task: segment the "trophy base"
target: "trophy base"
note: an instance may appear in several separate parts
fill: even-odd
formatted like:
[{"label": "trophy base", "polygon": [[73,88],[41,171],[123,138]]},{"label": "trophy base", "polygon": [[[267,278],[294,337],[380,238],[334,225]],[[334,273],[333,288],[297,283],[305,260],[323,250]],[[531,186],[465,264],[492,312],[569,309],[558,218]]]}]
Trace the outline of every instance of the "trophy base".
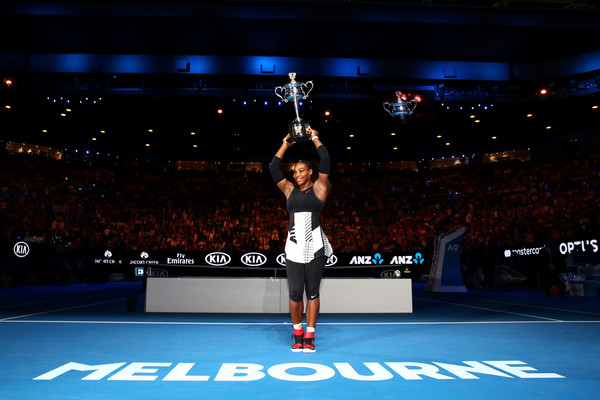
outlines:
[{"label": "trophy base", "polygon": [[306,129],[310,126],[309,122],[302,119],[297,119],[288,124],[288,132],[290,135],[290,141],[297,142],[303,142],[310,141],[310,134],[307,133]]}]

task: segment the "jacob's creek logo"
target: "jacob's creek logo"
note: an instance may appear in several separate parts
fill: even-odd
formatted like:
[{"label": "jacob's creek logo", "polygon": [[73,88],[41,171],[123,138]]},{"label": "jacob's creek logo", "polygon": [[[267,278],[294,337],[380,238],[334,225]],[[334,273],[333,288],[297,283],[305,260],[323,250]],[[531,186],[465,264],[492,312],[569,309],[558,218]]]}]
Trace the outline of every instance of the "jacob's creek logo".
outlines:
[{"label": "jacob's creek logo", "polygon": [[295,382],[308,382],[321,381],[339,377],[353,381],[374,382],[389,380],[404,380],[428,382],[425,378],[439,380],[461,379],[465,380],[494,379],[559,379],[565,376],[549,372],[541,372],[522,361],[512,360],[510,361],[466,361],[455,364],[436,362],[366,362],[354,366],[348,362],[335,362],[331,364],[303,363],[290,363],[276,364],[268,367],[254,363],[223,363],[216,369],[207,370],[203,366],[192,363],[152,362],[120,362],[107,364],[93,365],[70,362],[34,378],[38,381],[50,381],[65,376],[81,377],[82,381],[99,381],[104,379],[114,381],[143,381],[150,382],[158,380],[165,382],[240,382],[257,381],[265,378]]},{"label": "jacob's creek logo", "polygon": [[30,249],[28,244],[25,242],[21,241],[17,243],[13,246],[13,251],[16,256],[20,258],[26,257],[29,253]]},{"label": "jacob's creek logo", "polygon": [[244,254],[241,258],[241,262],[246,265],[249,266],[260,266],[266,263],[268,258],[264,255],[260,253],[254,252]]},{"label": "jacob's creek logo", "polygon": [[116,260],[112,258],[113,254],[110,250],[106,250],[103,254],[104,258],[95,258],[94,261],[95,264],[122,264],[122,260]]},{"label": "jacob's creek logo", "polygon": [[[338,260],[337,255],[333,254],[329,257],[328,258],[325,266],[328,267],[337,264]],[[283,266],[285,266],[286,265],[285,260],[286,260],[285,255],[285,253],[282,253],[278,255],[276,259],[277,263]]]},{"label": "jacob's creek logo", "polygon": [[[422,253],[418,252],[413,256],[409,255],[404,256],[400,255],[393,256],[389,262],[389,265],[396,265],[419,264],[423,264],[424,260]],[[359,265],[380,265],[384,264],[385,260],[380,253],[377,253],[372,256],[369,255],[365,256],[353,256],[350,261],[350,264]]]},{"label": "jacob's creek logo", "polygon": [[140,254],[140,259],[134,259],[130,260],[130,265],[158,265],[160,261],[156,260],[150,260],[148,259],[150,256],[148,252],[144,251],[143,250]]},{"label": "jacob's creek logo", "polygon": [[215,252],[208,254],[205,256],[205,260],[207,264],[215,266],[224,266],[230,263],[231,261],[231,256],[225,253],[221,252]]}]

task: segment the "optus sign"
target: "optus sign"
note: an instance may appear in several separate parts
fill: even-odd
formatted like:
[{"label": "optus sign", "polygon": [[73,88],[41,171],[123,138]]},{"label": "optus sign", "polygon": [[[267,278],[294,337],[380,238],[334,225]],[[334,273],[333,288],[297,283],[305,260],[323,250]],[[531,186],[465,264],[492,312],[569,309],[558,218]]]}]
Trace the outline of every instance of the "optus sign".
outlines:
[{"label": "optus sign", "polygon": [[599,249],[597,239],[591,239],[587,240],[572,241],[560,243],[559,248],[560,253],[564,255],[574,253],[572,252],[590,253],[597,253]]}]

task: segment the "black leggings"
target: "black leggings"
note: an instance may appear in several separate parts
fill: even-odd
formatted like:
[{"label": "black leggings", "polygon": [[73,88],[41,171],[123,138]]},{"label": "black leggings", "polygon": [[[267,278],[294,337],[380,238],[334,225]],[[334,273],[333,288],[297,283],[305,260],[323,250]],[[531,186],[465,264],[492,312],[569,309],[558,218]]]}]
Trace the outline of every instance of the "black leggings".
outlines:
[{"label": "black leggings", "polygon": [[306,295],[308,300],[313,300],[319,297],[319,291],[321,279],[327,259],[327,257],[321,256],[307,264],[294,263],[286,258],[286,270],[289,289],[289,296],[292,301],[296,302],[300,302],[303,300],[304,288],[306,288]]}]

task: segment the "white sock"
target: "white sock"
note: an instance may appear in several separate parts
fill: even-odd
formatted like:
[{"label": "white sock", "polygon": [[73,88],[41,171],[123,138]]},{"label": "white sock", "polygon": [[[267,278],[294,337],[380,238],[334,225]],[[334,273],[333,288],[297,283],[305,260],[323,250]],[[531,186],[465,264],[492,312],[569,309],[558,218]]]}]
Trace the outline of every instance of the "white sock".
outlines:
[{"label": "white sock", "polygon": [[307,327],[307,331],[308,333],[313,332],[315,332],[315,327]]},{"label": "white sock", "polygon": [[298,324],[293,324],[293,329],[298,330],[302,330],[303,328],[302,323]]}]

